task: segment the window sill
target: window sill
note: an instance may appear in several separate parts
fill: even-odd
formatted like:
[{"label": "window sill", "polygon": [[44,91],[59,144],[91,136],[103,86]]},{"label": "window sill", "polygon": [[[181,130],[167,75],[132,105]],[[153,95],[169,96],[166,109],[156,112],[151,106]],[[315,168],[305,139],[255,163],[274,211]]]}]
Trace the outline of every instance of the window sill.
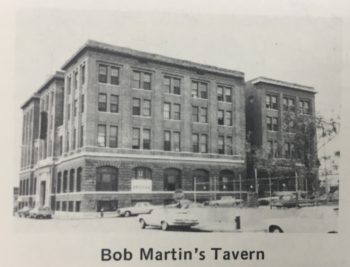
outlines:
[{"label": "window sill", "polygon": [[98,81],[99,84],[108,85],[108,86],[121,87],[121,85],[119,84],[113,84],[105,82]]},{"label": "window sill", "polygon": [[132,115],[132,117],[139,118],[146,118],[151,119],[152,117],[153,116],[149,116],[137,115]]},{"label": "window sill", "polygon": [[133,87],[132,89],[135,90],[140,90],[148,92],[152,92],[152,89],[136,88]]},{"label": "window sill", "polygon": [[179,94],[169,93],[165,92],[164,94],[166,95],[173,96],[181,97],[183,95]]},{"label": "window sill", "polygon": [[232,104],[233,102],[234,101],[229,101],[231,102],[222,100],[217,100],[218,103],[228,104]]}]

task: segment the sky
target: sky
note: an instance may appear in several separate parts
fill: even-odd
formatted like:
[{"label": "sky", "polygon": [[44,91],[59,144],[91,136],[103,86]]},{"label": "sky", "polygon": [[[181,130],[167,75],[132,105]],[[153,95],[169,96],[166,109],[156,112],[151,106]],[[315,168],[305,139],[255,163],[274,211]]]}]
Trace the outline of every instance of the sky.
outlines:
[{"label": "sky", "polygon": [[[299,16],[262,16],[222,14],[205,14],[189,12],[138,12],[106,10],[52,9],[19,9],[16,14],[15,47],[15,70],[16,74],[13,111],[15,124],[15,144],[14,174],[18,176],[20,157],[20,144],[22,117],[20,106],[42,85],[47,78],[62,67],[63,63],[89,39],[139,50],[226,68],[244,72],[246,81],[261,75],[262,76],[315,87],[316,93],[316,111],[328,117],[334,117],[340,114],[342,59],[342,20],[334,18],[322,18]],[[338,141],[330,146],[331,150],[337,149]]]}]

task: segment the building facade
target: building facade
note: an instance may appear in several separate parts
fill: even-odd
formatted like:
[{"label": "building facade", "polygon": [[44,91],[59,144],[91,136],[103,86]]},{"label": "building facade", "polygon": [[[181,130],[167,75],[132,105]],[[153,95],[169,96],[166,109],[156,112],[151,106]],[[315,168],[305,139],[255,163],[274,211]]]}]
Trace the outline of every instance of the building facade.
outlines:
[{"label": "building facade", "polygon": [[[315,114],[315,92],[314,88],[310,87],[263,77],[260,77],[247,82],[246,91],[246,116],[247,138],[250,148],[247,155],[247,164],[248,176],[262,178],[275,177],[290,178],[286,180],[286,184],[283,184],[285,190],[298,190],[307,191],[311,190],[317,180],[318,167],[317,164],[317,148]],[[295,176],[297,180],[291,178]]]},{"label": "building facade", "polygon": [[245,172],[245,92],[244,73],[114,46],[88,40],[63,66],[64,73],[58,72],[22,107],[24,114],[20,199],[21,205],[42,205],[49,206],[58,213],[71,212],[96,212],[102,208],[106,211],[129,205],[138,201],[149,201],[155,204],[164,204],[172,201],[175,190],[183,190],[187,198],[193,198],[195,191],[197,200],[208,199],[214,193],[218,195],[233,195],[239,190],[233,185]]}]

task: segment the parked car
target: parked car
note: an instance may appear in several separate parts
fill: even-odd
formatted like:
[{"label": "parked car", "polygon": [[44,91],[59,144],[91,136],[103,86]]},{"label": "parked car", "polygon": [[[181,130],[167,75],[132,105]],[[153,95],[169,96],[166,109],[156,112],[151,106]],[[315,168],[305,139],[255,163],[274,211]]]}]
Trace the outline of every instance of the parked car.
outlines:
[{"label": "parked car", "polygon": [[314,207],[305,207],[298,210],[293,216],[286,218],[273,218],[266,220],[262,221],[260,227],[263,231],[271,233],[338,233],[338,208],[333,206],[316,206]]},{"label": "parked car", "polygon": [[270,196],[272,197],[268,197],[258,198],[258,203],[261,207],[262,206],[270,205],[270,203],[272,204],[273,202],[278,200],[280,198],[276,196]]},{"label": "parked car", "polygon": [[140,216],[139,221],[141,228],[143,229],[149,226],[161,227],[161,229],[165,231],[172,227],[185,228],[191,228],[191,227],[199,224],[198,219],[191,213],[189,209],[185,208],[176,209],[172,208],[163,208],[154,210],[151,214],[145,215]]},{"label": "parked car", "polygon": [[289,192],[280,195],[279,194],[278,199],[272,200],[271,205],[277,208],[288,208],[303,207],[316,205],[314,200],[312,200],[304,198],[300,193],[298,199],[297,196],[298,192]]},{"label": "parked car", "polygon": [[51,219],[52,217],[52,212],[50,208],[48,207],[37,207],[31,210],[30,209],[29,216],[31,218],[42,219],[46,218],[47,219]]},{"label": "parked car", "polygon": [[156,207],[148,202],[136,202],[134,206],[130,207],[126,207],[118,209],[117,212],[118,216],[122,216],[127,217],[134,215],[145,214],[149,214]]},{"label": "parked car", "polygon": [[236,206],[242,203],[244,201],[241,199],[236,199],[235,197],[231,196],[223,196],[218,200],[212,200],[207,203],[210,206],[218,207],[221,206]]},{"label": "parked car", "polygon": [[24,207],[17,211],[17,215],[20,217],[28,217],[29,215],[30,208],[27,206]]}]

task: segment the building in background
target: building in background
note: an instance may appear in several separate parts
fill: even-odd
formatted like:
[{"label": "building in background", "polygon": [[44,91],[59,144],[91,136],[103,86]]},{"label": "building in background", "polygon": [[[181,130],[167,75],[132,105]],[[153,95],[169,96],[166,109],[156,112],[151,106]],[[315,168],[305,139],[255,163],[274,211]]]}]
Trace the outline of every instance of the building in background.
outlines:
[{"label": "building in background", "polygon": [[99,211],[102,207],[106,212],[140,201],[149,201],[155,204],[163,204],[172,201],[175,190],[183,190],[187,198],[193,198],[195,190],[198,201],[214,196],[233,194],[238,191],[235,184],[245,172],[245,128],[244,73],[128,49],[88,40],[63,66],[64,73],[58,72],[41,87],[34,96],[22,106],[24,115],[20,183],[20,205],[40,205],[49,206],[58,213]]},{"label": "building in background", "polygon": [[[318,179],[317,149],[315,113],[315,92],[314,88],[310,87],[263,77],[260,77],[247,82],[246,97],[246,116],[247,138],[249,146],[247,157],[247,164],[248,176],[252,178],[255,176],[259,179],[260,188],[256,190],[262,193],[270,190],[277,191],[287,190],[292,191],[298,190],[308,191],[315,187]],[[272,177],[276,178],[273,182],[267,180]]]}]

